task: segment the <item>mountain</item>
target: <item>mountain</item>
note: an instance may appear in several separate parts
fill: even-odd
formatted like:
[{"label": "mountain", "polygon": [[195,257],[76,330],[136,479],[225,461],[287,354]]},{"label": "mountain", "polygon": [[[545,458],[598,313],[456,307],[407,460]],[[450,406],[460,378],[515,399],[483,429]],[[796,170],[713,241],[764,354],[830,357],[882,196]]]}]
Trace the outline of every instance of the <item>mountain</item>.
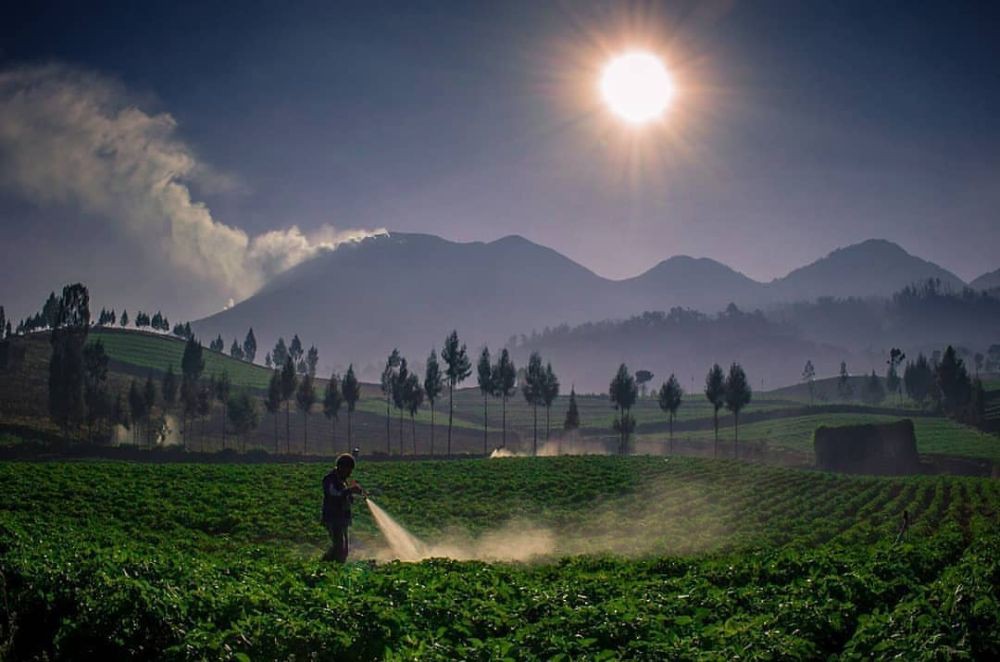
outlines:
[{"label": "mountain", "polygon": [[[752,303],[766,299],[766,286],[723,264],[707,258],[694,258],[687,256],[675,256],[661,262],[641,275],[620,282],[619,287],[641,300],[647,302],[660,301],[665,304],[669,301],[671,306],[680,306],[712,311],[721,309],[731,302]],[[664,309],[670,306],[662,305],[653,309]],[[642,309],[634,309],[630,312],[637,312]]]},{"label": "mountain", "polygon": [[394,233],[347,244],[287,271],[252,297],[226,310],[191,325],[201,338],[221,333],[228,344],[231,337],[243,337],[252,325],[262,348],[270,348],[280,334],[288,341],[296,333],[306,345],[315,343],[321,351],[321,367],[343,369],[349,361],[370,378],[380,370],[379,363],[394,346],[421,365],[432,347],[439,349],[446,334],[454,327],[474,353],[482,343],[501,344],[511,334],[547,323],[582,322],[597,316],[617,315],[632,304],[615,300],[616,285],[550,249],[513,236],[490,242],[455,243],[430,235]]},{"label": "mountain", "polygon": [[307,346],[314,344],[321,350],[320,372],[345,369],[349,361],[367,380],[376,378],[387,353],[396,346],[419,368],[432,348],[440,348],[445,335],[454,327],[474,355],[484,343],[494,349],[507,343],[510,336],[567,324],[572,325],[612,318],[624,318],[643,311],[686,307],[712,313],[732,302],[748,308],[827,295],[842,296],[887,295],[908,284],[934,277],[955,288],[963,283],[943,268],[915,257],[887,241],[871,241],[841,249],[770,284],[759,283],[711,259],[680,256],[667,259],[637,277],[616,281],[605,279],[555,251],[514,235],[490,242],[457,243],[427,234],[391,233],[343,245],[283,273],[250,298],[226,310],[191,324],[200,338],[211,338],[221,333],[228,347],[232,338],[242,339],[253,326],[262,356],[281,335],[287,341],[296,333]]},{"label": "mountain", "polygon": [[805,301],[824,296],[842,297],[859,296],[875,296],[886,297],[908,285],[932,278],[940,279],[945,288],[959,292],[966,284],[951,272],[933,263],[911,255],[895,243],[880,239],[873,239],[836,250],[820,260],[792,271],[784,277],[769,283],[769,300],[776,302]]},{"label": "mountain", "polygon": [[970,282],[969,287],[975,290],[992,290],[1000,288],[1000,269],[982,275]]}]

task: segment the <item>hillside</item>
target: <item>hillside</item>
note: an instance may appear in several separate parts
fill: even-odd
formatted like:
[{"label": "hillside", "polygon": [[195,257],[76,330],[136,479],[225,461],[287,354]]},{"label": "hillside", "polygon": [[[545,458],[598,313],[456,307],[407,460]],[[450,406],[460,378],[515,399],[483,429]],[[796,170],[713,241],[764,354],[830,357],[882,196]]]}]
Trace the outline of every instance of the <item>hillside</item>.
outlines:
[{"label": "hillside", "polygon": [[969,283],[969,287],[975,290],[995,290],[1000,288],[1000,269],[981,275]]},{"label": "hillside", "polygon": [[[749,308],[826,295],[863,297],[888,294],[926,278],[940,278],[946,286],[960,288],[961,281],[938,266],[915,257],[887,241],[870,241],[840,250],[771,284],[759,283],[715,261],[681,256],[666,260],[638,277],[619,281],[605,279],[552,250],[514,236],[491,242],[454,243],[431,235],[393,233],[342,246],[281,274],[255,295],[228,309],[192,324],[199,337],[241,337],[253,326],[261,348],[270,348],[279,336],[299,335],[307,345],[317,344],[325,368],[343,370],[351,361],[366,380],[377,380],[385,356],[394,346],[419,364],[453,327],[473,351],[485,344],[495,347],[508,341],[510,336],[565,324],[578,324],[682,306],[705,312],[716,312],[732,301]],[[869,345],[869,339],[859,338],[856,345]]]},{"label": "hillside", "polygon": [[837,250],[811,264],[792,271],[788,275],[770,282],[768,299],[773,302],[810,301],[824,296],[841,297],[887,297],[905,286],[931,279],[939,279],[946,290],[959,291],[966,285],[957,276],[935,264],[911,255],[895,243],[878,239],[874,239]]}]

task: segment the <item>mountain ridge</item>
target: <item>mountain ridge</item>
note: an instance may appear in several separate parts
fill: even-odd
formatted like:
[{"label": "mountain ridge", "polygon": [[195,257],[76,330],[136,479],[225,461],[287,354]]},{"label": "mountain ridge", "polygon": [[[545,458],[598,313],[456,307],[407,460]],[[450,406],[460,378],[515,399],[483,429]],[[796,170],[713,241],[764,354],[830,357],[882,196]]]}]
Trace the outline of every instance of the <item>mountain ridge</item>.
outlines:
[{"label": "mountain ridge", "polygon": [[484,345],[502,346],[511,335],[561,325],[622,318],[645,311],[685,307],[709,313],[725,308],[731,302],[748,309],[821,296],[883,296],[926,278],[940,278],[951,286],[965,286],[957,276],[883,239],[847,246],[769,283],[759,282],[714,259],[673,255],[633,278],[608,280],[553,249],[512,234],[490,242],[453,242],[434,235],[392,232],[345,244],[297,266],[272,280],[253,296],[221,312],[191,323],[199,337],[242,338],[252,326],[261,348],[271,347],[278,337],[298,334],[307,345],[316,344],[322,355],[338,357],[325,367],[342,370],[352,360],[370,377],[386,353],[397,346],[407,355],[421,359],[454,327],[474,352]]}]

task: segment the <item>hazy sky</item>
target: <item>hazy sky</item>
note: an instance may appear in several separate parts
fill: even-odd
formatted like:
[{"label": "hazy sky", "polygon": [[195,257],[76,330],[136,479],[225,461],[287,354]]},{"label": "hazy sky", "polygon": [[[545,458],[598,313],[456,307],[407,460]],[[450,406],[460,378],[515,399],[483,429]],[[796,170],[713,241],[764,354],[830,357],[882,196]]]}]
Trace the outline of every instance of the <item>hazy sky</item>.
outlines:
[{"label": "hazy sky", "polygon": [[[771,279],[848,243],[882,236],[969,279],[1000,266],[1000,4],[993,2],[755,2],[676,3],[408,2],[227,3],[14,3],[0,23],[0,259],[0,302],[20,316],[39,305],[45,293],[72,279],[88,282],[98,303],[161,308],[179,318],[204,314],[250,292],[270,275],[357,230],[384,228],[432,233],[460,241],[489,240],[513,233],[552,247],[607,277],[629,277],[676,253],[714,257],[757,279]],[[597,73],[608,56],[636,45],[661,53],[679,84],[676,102],[660,127],[625,128],[597,103]]]}]

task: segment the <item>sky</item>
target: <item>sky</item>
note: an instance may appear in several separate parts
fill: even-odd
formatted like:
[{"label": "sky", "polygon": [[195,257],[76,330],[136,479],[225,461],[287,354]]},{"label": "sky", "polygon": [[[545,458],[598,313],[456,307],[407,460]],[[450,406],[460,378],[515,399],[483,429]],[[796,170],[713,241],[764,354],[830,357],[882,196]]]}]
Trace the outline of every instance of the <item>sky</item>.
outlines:
[{"label": "sky", "polygon": [[[48,292],[76,279],[87,283],[97,304],[162,309],[175,319],[196,318],[250,294],[275,274],[343,241],[381,230],[433,233],[456,241],[488,241],[514,233],[553,248],[608,278],[635,276],[671,255],[709,256],[761,281],[778,277],[843,245],[875,237],[889,239],[969,280],[1000,265],[1000,4],[987,2],[540,2],[186,2],[58,3],[39,1],[7,7],[0,29],[0,260],[0,304],[19,317],[35,310]],[[639,47],[661,56],[678,86],[673,105],[654,127],[623,125],[599,101],[597,77],[610,56]]]}]

